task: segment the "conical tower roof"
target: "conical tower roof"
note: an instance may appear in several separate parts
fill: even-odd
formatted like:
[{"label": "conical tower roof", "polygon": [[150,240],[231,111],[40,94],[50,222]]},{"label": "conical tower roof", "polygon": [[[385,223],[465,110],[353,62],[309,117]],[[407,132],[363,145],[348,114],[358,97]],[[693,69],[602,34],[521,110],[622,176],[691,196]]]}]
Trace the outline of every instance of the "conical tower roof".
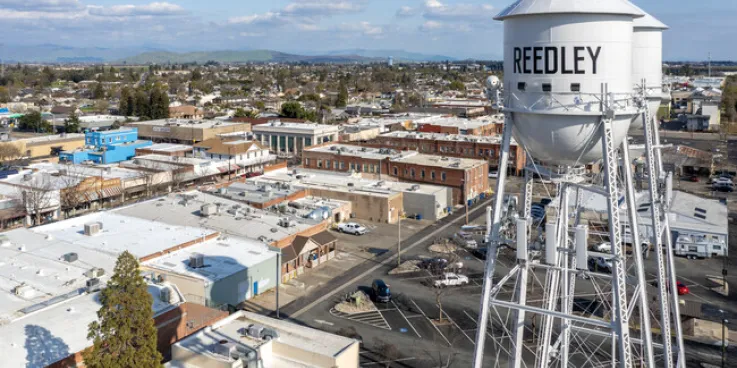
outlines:
[{"label": "conical tower roof", "polygon": [[646,14],[626,0],[519,0],[506,8],[493,19],[498,20],[503,20],[513,17],[531,15],[556,14],[605,14],[630,15],[635,18],[642,17]]}]

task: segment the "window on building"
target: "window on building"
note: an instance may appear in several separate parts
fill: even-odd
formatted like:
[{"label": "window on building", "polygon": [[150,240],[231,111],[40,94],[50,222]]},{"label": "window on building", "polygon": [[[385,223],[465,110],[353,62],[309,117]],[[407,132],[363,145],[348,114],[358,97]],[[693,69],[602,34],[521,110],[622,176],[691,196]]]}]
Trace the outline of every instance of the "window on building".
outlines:
[{"label": "window on building", "polygon": [[345,165],[344,161],[341,161],[340,164],[340,168],[341,170],[345,169]]},{"label": "window on building", "polygon": [[410,171],[410,177],[413,178],[415,177],[415,170],[413,167]]},{"label": "window on building", "polygon": [[367,167],[368,165],[367,164],[363,164],[362,167],[363,172],[368,172],[368,167]]},{"label": "window on building", "polygon": [[305,166],[309,166],[310,164],[310,160],[309,158],[305,158],[304,161]]},{"label": "window on building", "polygon": [[446,181],[447,176],[445,172],[441,172],[441,181],[444,182]]},{"label": "window on building", "polygon": [[571,83],[570,88],[571,92],[580,92],[580,83]]},{"label": "window on building", "polygon": [[317,166],[318,168],[322,168],[322,161],[323,160],[319,159],[317,161]]},{"label": "window on building", "polygon": [[423,180],[425,177],[425,171],[423,168],[420,172],[420,176]]},{"label": "window on building", "polygon": [[379,166],[376,164],[374,164],[373,167],[373,172],[375,173],[379,173]]},{"label": "window on building", "polygon": [[404,168],[403,172],[404,170],[404,176],[408,176],[408,169],[406,168]]},{"label": "window on building", "polygon": [[550,92],[552,91],[552,87],[551,83],[543,83],[542,86],[542,91],[545,92]]},{"label": "window on building", "polygon": [[479,149],[479,156],[483,156],[484,155],[484,151],[483,149]]},{"label": "window on building", "polygon": [[338,164],[337,160],[334,160],[333,163],[333,167],[334,169],[338,169]]},{"label": "window on building", "polygon": [[350,164],[349,162],[349,170],[354,171],[355,169],[355,164],[351,162]]},{"label": "window on building", "polygon": [[436,179],[436,175],[434,171],[431,171],[430,176],[431,180],[435,180]]},{"label": "window on building", "polygon": [[495,155],[495,151],[494,149],[490,149],[489,151],[489,155],[490,157],[494,157]]},{"label": "window on building", "polygon": [[331,169],[331,162],[330,160],[326,160],[325,163],[326,170],[327,169]]},{"label": "window on building", "polygon": [[398,167],[394,166],[393,169],[393,174],[394,176],[398,176]]}]

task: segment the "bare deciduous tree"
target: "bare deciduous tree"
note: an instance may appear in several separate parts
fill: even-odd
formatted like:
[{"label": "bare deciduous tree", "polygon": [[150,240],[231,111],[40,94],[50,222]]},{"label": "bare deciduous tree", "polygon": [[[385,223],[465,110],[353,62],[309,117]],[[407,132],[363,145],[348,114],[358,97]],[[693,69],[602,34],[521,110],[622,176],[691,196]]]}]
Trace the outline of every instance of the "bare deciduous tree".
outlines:
[{"label": "bare deciduous tree", "polygon": [[34,224],[38,225],[42,223],[42,216],[44,212],[50,210],[53,204],[54,194],[54,190],[51,177],[47,175],[39,175],[27,174],[28,176],[24,176],[23,182],[17,186],[17,191],[28,214],[32,215],[34,220]]},{"label": "bare deciduous tree", "polygon": [[18,159],[23,155],[20,149],[17,145],[10,143],[2,143],[0,146],[0,160],[3,164],[11,162]]}]

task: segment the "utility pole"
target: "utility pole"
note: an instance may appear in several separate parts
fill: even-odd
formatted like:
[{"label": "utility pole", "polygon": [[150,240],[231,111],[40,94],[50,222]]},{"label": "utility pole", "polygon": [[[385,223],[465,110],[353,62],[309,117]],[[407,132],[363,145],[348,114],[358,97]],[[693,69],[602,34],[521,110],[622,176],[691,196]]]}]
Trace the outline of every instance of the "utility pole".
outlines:
[{"label": "utility pole", "polygon": [[708,77],[711,78],[711,62],[712,58],[711,56],[711,52],[709,52],[708,55]]},{"label": "utility pole", "polygon": [[397,221],[398,227],[398,231],[397,256],[397,266],[399,267],[401,264],[401,217],[401,213],[397,208],[397,214],[398,219]]},{"label": "utility pole", "polygon": [[280,275],[281,265],[280,261],[281,251],[281,250],[277,253],[276,258],[276,304],[275,308],[276,316],[277,319],[280,319],[279,302]]}]

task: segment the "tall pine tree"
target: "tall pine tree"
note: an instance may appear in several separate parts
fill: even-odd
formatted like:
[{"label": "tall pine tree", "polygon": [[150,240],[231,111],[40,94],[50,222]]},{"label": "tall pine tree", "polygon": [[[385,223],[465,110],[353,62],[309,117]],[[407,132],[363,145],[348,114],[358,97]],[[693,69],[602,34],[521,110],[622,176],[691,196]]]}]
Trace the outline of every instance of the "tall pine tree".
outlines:
[{"label": "tall pine tree", "polygon": [[138,271],[138,260],[131,253],[125,252],[119,256],[114,270],[114,274],[106,286],[100,293],[101,308],[97,311],[98,321],[92,322],[89,326],[88,338],[93,340],[93,347],[84,354],[85,366],[91,368],[146,368],[161,367],[162,356],[157,350],[157,331],[153,318],[152,299],[145,281]]},{"label": "tall pine tree", "polygon": [[121,90],[119,104],[119,115],[126,116],[132,116],[134,108],[133,104],[133,100],[131,97],[131,93],[130,89],[126,86]]},{"label": "tall pine tree", "polygon": [[135,93],[135,102],[134,104],[135,108],[134,115],[142,118],[151,117],[150,112],[150,105],[149,98],[144,90],[138,88]]}]

